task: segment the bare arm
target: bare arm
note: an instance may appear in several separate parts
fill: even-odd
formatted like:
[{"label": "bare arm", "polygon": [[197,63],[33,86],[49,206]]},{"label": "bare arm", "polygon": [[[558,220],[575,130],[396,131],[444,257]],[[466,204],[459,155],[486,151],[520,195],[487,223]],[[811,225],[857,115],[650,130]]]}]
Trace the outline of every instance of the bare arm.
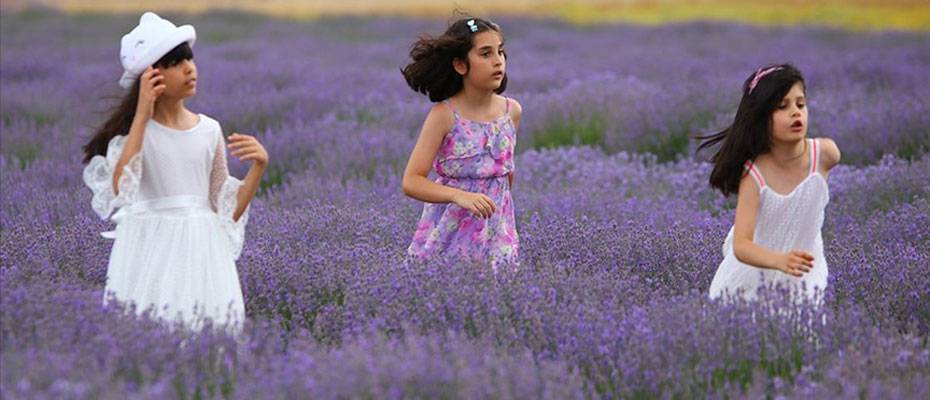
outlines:
[{"label": "bare arm", "polygon": [[112,180],[113,193],[118,196],[119,190],[118,184],[123,172],[123,168],[127,165],[132,158],[141,151],[144,135],[145,127],[149,119],[142,117],[137,113],[133,121],[124,145],[123,150],[114,170]]},{"label": "bare arm", "polygon": [[150,67],[140,76],[140,89],[136,112],[124,145],[123,151],[116,165],[112,178],[113,194],[118,195],[118,185],[123,169],[135,155],[141,152],[145,128],[154,111],[154,105],[158,97],[165,90],[165,86],[162,82],[164,78],[157,69]]},{"label": "bare arm", "polygon": [[[522,105],[514,99],[509,99],[512,104],[511,116],[513,123],[514,129],[515,134],[519,126],[522,115]],[[512,171],[508,176],[508,181],[509,187],[513,187],[514,174]]]},{"label": "bare arm", "polygon": [[446,186],[430,181],[427,177],[432,167],[432,163],[447,132],[451,130],[453,117],[451,111],[445,106],[441,104],[435,104],[431,109],[421,129],[419,137],[411,154],[404,172],[402,186],[404,193],[408,196],[417,200],[434,203],[447,203],[452,202],[454,197],[460,190]]},{"label": "bare arm", "polygon": [[734,255],[740,262],[762,268],[779,270],[794,276],[800,276],[809,271],[813,264],[813,258],[809,253],[795,250],[787,253],[780,253],[754,243],[754,234],[760,202],[760,192],[755,182],[748,174],[741,179],[740,184],[734,225],[733,246]]},{"label": "bare arm", "polygon": [[821,161],[819,168],[823,171],[825,176],[828,175],[831,169],[838,164],[841,158],[841,153],[836,144],[832,139],[826,138],[817,139],[820,145]]},{"label": "bare arm", "polygon": [[266,151],[259,141],[252,136],[235,133],[229,137],[231,143],[228,145],[232,150],[232,154],[243,161],[253,161],[237,193],[237,207],[233,214],[233,220],[238,221],[254,197],[268,164],[269,157]]},{"label": "bare arm", "polygon": [[522,117],[522,105],[514,99],[508,99],[511,103],[512,110],[511,111],[511,117],[513,121],[514,125],[515,132],[518,128]]},{"label": "bare arm", "polygon": [[432,203],[453,203],[468,209],[477,215],[484,217],[490,216],[494,210],[493,200],[482,194],[476,194],[439,184],[428,179],[432,164],[447,132],[451,130],[453,122],[453,116],[451,110],[443,104],[436,104],[431,109],[424,123],[403,175],[402,188],[405,195],[420,201]]}]

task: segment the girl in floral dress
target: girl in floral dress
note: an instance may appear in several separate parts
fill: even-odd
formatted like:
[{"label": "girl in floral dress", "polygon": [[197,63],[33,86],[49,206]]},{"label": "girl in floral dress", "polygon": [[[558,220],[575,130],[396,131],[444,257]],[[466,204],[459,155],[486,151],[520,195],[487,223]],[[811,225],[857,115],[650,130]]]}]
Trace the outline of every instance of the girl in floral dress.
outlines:
[{"label": "girl in floral dress", "polygon": [[[487,262],[496,270],[502,265],[517,265],[519,245],[510,190],[513,181],[515,133],[523,110],[517,101],[501,96],[507,85],[504,39],[498,24],[479,18],[467,18],[456,21],[439,37],[422,37],[414,44],[410,53],[412,60],[402,71],[409,86],[437,103],[430,110],[404,172],[403,189],[406,195],[426,203],[408,251],[409,255],[419,259],[427,259],[440,255]],[[432,168],[438,176],[434,181],[427,178]]]}]

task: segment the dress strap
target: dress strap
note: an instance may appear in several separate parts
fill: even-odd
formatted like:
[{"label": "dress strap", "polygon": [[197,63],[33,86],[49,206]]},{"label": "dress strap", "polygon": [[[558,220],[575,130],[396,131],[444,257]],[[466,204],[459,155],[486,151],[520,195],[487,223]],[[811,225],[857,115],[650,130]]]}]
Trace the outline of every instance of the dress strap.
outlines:
[{"label": "dress strap", "polygon": [[447,106],[448,106],[455,116],[458,116],[457,110],[455,108],[448,99],[441,101]]},{"label": "dress strap", "polygon": [[809,139],[811,143],[811,153],[810,157],[811,161],[811,174],[816,173],[818,169],[819,156],[819,152],[818,141],[812,138],[813,139]]},{"label": "dress strap", "polygon": [[505,106],[505,115],[510,113],[510,106],[511,102],[509,98],[508,97],[504,97],[506,105]]},{"label": "dress strap", "polygon": [[764,179],[762,175],[751,161],[746,161],[744,167],[750,175],[756,182],[760,190],[765,187],[765,183]]}]

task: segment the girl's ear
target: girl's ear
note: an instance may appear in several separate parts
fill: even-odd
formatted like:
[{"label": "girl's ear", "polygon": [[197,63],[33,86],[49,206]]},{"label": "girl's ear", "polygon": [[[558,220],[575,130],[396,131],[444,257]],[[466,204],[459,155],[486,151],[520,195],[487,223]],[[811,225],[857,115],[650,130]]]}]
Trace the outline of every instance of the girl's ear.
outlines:
[{"label": "girl's ear", "polygon": [[452,65],[454,69],[459,75],[464,76],[466,75],[468,71],[468,67],[466,63],[462,60],[458,58],[454,58],[452,62]]}]

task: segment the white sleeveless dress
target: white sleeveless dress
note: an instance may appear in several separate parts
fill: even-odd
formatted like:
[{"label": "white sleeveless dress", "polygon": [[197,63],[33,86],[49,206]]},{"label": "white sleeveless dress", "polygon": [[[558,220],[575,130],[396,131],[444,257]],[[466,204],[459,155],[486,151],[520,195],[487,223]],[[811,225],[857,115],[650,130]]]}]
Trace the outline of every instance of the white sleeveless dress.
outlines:
[{"label": "white sleeveless dress", "polygon": [[726,292],[733,294],[740,292],[743,298],[754,299],[760,286],[772,283],[783,285],[795,290],[805,298],[819,302],[827,284],[828,270],[824,252],[821,231],[824,219],[824,210],[829,200],[829,189],[825,178],[818,172],[819,144],[816,139],[807,139],[810,150],[810,174],[787,195],[777,193],[765,184],[765,179],[752,162],[747,162],[748,172],[758,185],[760,192],[760,202],[753,239],[754,243],[777,252],[787,252],[793,250],[808,251],[814,258],[813,269],[801,277],[795,277],[777,270],[757,267],[740,262],[735,256],[733,250],[733,227],[729,232],[723,247],[724,260],[720,264],[712,281],[709,292],[711,298],[719,298]]},{"label": "white sleeveless dress", "polygon": [[152,306],[156,317],[179,321],[198,330],[204,317],[219,323],[239,324],[244,317],[244,303],[235,263],[242,248],[247,210],[236,223],[231,219],[237,204],[236,194],[242,182],[228,175],[224,140],[219,122],[201,114],[197,125],[185,131],[171,129],[151,120],[146,127],[142,148],[125,167],[118,183],[119,196],[113,194],[112,178],[116,163],[122,153],[126,136],[116,136],[109,143],[106,157],[96,155],[84,169],[83,180],[93,193],[92,207],[99,217],[117,222],[116,230],[102,234],[114,240],[108,265],[104,304],[111,296],[120,302],[133,303],[139,313]]}]

